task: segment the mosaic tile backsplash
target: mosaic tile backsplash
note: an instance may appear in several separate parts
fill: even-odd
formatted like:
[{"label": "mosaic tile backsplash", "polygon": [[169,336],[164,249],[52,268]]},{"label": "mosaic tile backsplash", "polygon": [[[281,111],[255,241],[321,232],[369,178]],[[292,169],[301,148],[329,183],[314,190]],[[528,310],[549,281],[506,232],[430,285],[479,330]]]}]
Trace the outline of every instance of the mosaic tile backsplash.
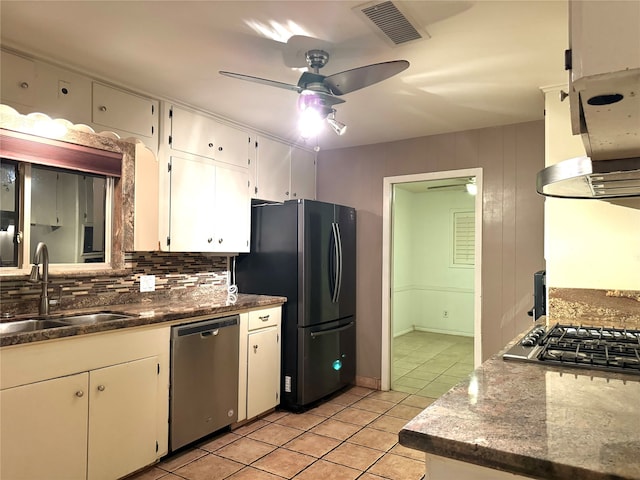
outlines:
[{"label": "mosaic tile backsplash", "polygon": [[[101,273],[94,276],[85,273],[70,275],[50,275],[49,298],[60,303],[51,306],[51,312],[77,308],[86,308],[138,302],[145,298],[172,295],[178,297],[182,295],[203,294],[226,297],[228,278],[228,257],[191,253],[136,252],[125,254],[125,270],[112,274]],[[25,314],[37,312],[41,288],[38,284],[30,283],[25,279],[0,279],[0,311],[4,314]],[[155,275],[155,292],[140,293],[140,282],[138,278],[142,275]]]}]

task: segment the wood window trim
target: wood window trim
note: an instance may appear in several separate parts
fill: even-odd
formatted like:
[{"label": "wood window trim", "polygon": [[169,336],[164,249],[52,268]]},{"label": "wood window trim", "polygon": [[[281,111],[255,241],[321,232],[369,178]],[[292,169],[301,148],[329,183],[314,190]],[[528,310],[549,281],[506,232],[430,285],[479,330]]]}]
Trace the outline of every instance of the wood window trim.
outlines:
[{"label": "wood window trim", "polygon": [[0,157],[8,159],[56,167],[119,178],[121,175],[123,154],[102,150],[82,145],[67,143],[56,140],[4,129],[0,129]]}]

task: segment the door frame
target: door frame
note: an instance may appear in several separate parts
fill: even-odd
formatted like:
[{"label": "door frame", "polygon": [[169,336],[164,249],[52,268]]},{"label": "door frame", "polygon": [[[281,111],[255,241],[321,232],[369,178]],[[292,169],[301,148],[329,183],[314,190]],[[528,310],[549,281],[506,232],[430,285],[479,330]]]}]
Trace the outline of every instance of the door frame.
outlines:
[{"label": "door frame", "polygon": [[475,199],[475,255],[474,278],[474,366],[480,365],[482,357],[481,319],[482,307],[482,248],[483,202],[483,168],[464,169],[434,172],[390,177],[383,177],[383,226],[382,267],[382,321],[381,390],[390,390],[391,386],[392,335],[391,328],[391,303],[393,283],[391,278],[392,272],[392,223],[393,189],[394,185],[398,184],[463,177],[476,177],[477,192]]}]

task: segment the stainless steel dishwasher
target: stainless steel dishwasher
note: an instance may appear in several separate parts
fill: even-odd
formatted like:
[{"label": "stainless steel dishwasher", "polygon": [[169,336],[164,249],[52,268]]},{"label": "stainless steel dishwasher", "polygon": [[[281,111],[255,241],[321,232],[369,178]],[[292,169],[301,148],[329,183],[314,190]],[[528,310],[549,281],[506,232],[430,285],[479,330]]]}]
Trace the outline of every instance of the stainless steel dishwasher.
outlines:
[{"label": "stainless steel dishwasher", "polygon": [[170,417],[170,437],[169,448],[173,451],[213,432],[231,424],[237,420],[239,360],[239,314],[227,317],[205,320],[172,327],[171,342]]}]

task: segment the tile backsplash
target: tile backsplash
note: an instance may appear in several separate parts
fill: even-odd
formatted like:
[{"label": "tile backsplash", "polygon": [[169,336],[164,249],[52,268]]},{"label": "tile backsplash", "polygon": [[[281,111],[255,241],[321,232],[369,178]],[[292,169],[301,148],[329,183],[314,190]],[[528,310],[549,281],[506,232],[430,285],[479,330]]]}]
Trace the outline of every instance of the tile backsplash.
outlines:
[{"label": "tile backsplash", "polygon": [[[198,294],[220,296],[221,300],[225,298],[227,293],[228,257],[194,253],[133,252],[125,254],[125,268],[113,274],[103,273],[96,275],[85,274],[50,275],[49,298],[60,303],[51,306],[51,311],[96,307],[118,304],[137,302],[145,298],[153,298],[158,295],[175,297]],[[37,312],[41,288],[38,284],[30,283],[25,279],[14,278],[0,280],[0,309],[3,314],[24,314]],[[142,275],[155,275],[155,292],[140,293],[140,282],[138,278]]]}]

